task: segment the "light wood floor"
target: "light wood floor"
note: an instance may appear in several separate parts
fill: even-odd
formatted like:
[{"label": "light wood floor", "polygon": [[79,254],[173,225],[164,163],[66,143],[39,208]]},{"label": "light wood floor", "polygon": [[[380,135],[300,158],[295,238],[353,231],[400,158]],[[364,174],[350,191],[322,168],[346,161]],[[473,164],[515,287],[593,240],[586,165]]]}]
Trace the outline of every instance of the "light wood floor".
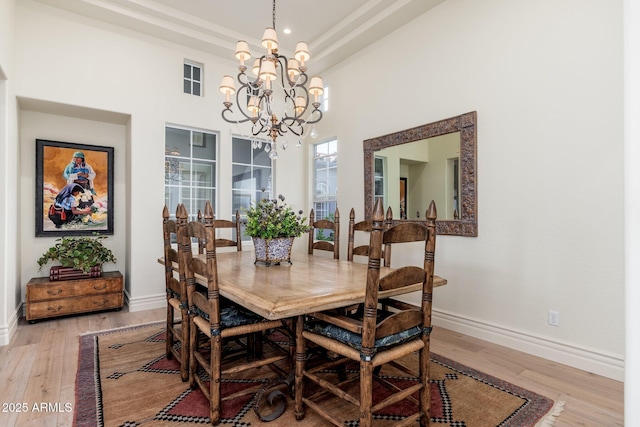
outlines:
[{"label": "light wood floor", "polygon": [[[22,318],[17,332],[10,344],[0,348],[0,400],[2,404],[0,411],[0,426],[40,427],[72,425],[73,413],[66,408],[75,404],[75,383],[77,366],[79,333],[96,331],[163,320],[166,310],[160,309],[130,313],[124,307],[123,311],[92,314],[28,324]],[[499,346],[440,328],[434,328],[431,351],[553,399],[566,402],[563,412],[555,421],[556,427],[579,426],[623,426],[623,383],[615,381]],[[23,407],[27,412],[18,412]]]}]

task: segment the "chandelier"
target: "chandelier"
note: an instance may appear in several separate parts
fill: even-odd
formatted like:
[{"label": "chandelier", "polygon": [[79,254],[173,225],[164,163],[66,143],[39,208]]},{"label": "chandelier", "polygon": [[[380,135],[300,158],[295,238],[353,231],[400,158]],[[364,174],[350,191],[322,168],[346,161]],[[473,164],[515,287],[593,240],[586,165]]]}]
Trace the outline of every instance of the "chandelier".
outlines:
[{"label": "chandelier", "polygon": [[[305,127],[319,122],[323,116],[318,99],[324,92],[322,78],[317,75],[308,80],[306,62],[311,58],[307,43],[302,41],[297,43],[292,59],[278,53],[278,42],[275,29],[276,5],[273,0],[272,26],[265,29],[261,44],[267,52],[254,60],[251,71],[255,77],[250,77],[246,74],[247,68],[245,62],[251,58],[248,43],[242,39],[237,42],[235,56],[239,60],[237,80],[239,86],[237,90],[233,76],[225,75],[219,89],[225,95],[224,108],[221,115],[226,122],[237,124],[251,122],[251,134],[255,137],[262,135],[270,137],[271,141],[265,142],[265,151],[269,152],[269,157],[274,160],[278,157],[276,139],[280,136],[295,135],[298,139],[297,146],[301,145],[300,139],[305,136]],[[231,96],[236,94],[237,111],[232,110]],[[257,139],[253,139],[253,148],[261,148],[262,142]],[[287,148],[286,140],[281,145],[283,150]],[[317,134],[314,128],[308,133]]]}]

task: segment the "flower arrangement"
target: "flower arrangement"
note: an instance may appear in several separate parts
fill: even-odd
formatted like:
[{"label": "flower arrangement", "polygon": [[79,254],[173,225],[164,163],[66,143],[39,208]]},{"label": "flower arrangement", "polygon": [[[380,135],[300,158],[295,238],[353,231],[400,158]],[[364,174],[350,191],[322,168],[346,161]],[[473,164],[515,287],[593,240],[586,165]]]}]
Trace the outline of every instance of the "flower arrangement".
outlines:
[{"label": "flower arrangement", "polygon": [[99,235],[94,233],[96,237],[64,237],[57,239],[58,243],[51,247],[36,261],[41,268],[46,264],[52,261],[59,261],[63,267],[70,267],[82,270],[87,273],[93,267],[110,262],[116,262],[116,259],[111,250],[104,246],[101,241],[108,237]]},{"label": "flower arrangement", "polygon": [[266,239],[270,239],[284,237],[298,237],[303,233],[308,232],[307,218],[302,216],[303,212],[301,209],[297,214],[285,202],[284,196],[279,195],[277,199],[262,199],[248,210],[247,215],[246,234],[252,237],[256,237]]}]

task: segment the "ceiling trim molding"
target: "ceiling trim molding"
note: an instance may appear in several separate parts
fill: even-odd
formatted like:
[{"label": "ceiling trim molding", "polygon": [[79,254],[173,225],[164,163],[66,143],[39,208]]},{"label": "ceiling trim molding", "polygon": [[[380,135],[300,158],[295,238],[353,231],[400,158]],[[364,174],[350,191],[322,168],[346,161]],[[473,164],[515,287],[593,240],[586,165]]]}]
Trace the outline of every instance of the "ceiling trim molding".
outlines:
[{"label": "ceiling trim molding", "polygon": [[[232,29],[201,16],[196,16],[178,8],[170,7],[156,0],[76,0],[72,1],[46,0],[35,0],[41,3],[100,21],[196,49],[226,58],[233,58],[236,41],[241,39],[247,41],[253,51],[262,51],[260,34],[254,34],[255,27],[247,23],[247,32]],[[438,5],[446,0],[399,0],[395,1],[367,0],[356,10],[346,15],[331,14],[335,22],[326,22],[321,36],[307,41],[313,53],[314,73],[319,73],[343,60]],[[246,5],[236,0],[231,7],[236,8],[239,16],[246,12]],[[224,16],[215,16],[221,22],[226,22]],[[288,55],[292,53],[285,50],[281,52]]]}]

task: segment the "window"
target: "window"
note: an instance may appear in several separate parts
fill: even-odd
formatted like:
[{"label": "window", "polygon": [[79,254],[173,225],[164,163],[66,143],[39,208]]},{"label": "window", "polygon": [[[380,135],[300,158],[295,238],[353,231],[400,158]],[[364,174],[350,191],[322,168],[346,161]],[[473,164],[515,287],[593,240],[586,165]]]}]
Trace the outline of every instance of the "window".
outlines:
[{"label": "window", "polygon": [[374,168],[374,204],[377,199],[381,199],[384,207],[386,205],[385,200],[385,178],[384,180],[385,172],[385,158],[376,156],[374,160],[375,167]]},{"label": "window", "polygon": [[[336,139],[314,145],[314,186],[313,205],[315,220],[322,219],[326,219],[335,220],[334,215],[337,204],[337,141]],[[322,236],[317,234],[316,239],[320,239],[333,240],[333,236]],[[323,231],[318,229],[317,233],[321,233]]]},{"label": "window", "polygon": [[323,113],[328,111],[329,109],[329,88],[330,87],[326,86],[323,89],[323,93],[320,98],[321,105],[321,109]]},{"label": "window", "polygon": [[183,72],[184,76],[183,77],[184,93],[191,94],[198,96],[201,96],[202,88],[202,64],[185,61],[183,67],[184,71]]},{"label": "window", "polygon": [[[250,207],[255,202],[265,198],[272,198],[273,187],[272,182],[272,163],[268,153],[263,150],[253,149],[251,140],[237,137],[232,137],[232,208],[233,216],[238,209],[242,216]],[[244,236],[244,224],[242,227],[243,240],[252,240],[249,236]],[[265,189],[264,193],[261,189]]]},{"label": "window", "polygon": [[205,201],[210,201],[215,213],[216,187],[216,171],[217,135],[197,130],[167,126],[165,130],[165,204],[168,208],[171,215],[175,215],[178,203],[183,203],[192,219],[196,218],[198,210],[204,213]]}]

